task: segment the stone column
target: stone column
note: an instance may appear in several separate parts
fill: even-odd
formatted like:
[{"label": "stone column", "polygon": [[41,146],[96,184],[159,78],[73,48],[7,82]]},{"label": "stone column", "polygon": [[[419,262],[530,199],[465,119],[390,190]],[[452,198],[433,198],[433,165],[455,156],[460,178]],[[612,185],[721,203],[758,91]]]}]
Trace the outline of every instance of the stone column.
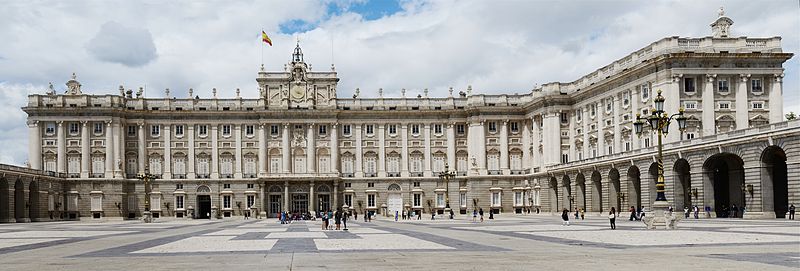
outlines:
[{"label": "stone column", "polygon": [[315,156],[316,148],[315,135],[314,130],[315,124],[307,124],[307,139],[306,144],[307,142],[306,151],[306,168],[307,168],[306,172],[311,173],[316,173],[316,160]]},{"label": "stone column", "polygon": [[557,164],[561,155],[560,142],[560,124],[558,112],[551,112],[544,115],[543,122],[543,145],[544,147],[543,158],[545,166],[550,165]]},{"label": "stone column", "polygon": [[408,144],[408,124],[403,123],[401,127],[401,176],[405,177],[409,177],[409,168],[408,164],[409,160]]},{"label": "stone column", "polygon": [[532,132],[531,155],[531,173],[533,173],[535,167],[539,167],[542,163],[542,159],[539,154],[539,146],[541,142],[540,129],[540,124],[537,122],[535,117],[531,118]]},{"label": "stone column", "polygon": [[716,133],[715,116],[716,106],[714,100],[714,81],[717,74],[706,74],[706,82],[703,89],[702,98],[702,103],[699,108],[702,110],[702,136],[712,135]]},{"label": "stone column", "polygon": [[315,205],[316,201],[316,200],[314,196],[314,181],[310,181],[309,186],[309,201],[308,208],[307,212],[311,213],[315,211],[316,211]]},{"label": "stone column", "polygon": [[331,126],[332,130],[331,131],[330,141],[331,155],[330,159],[331,167],[330,167],[336,174],[340,173],[340,163],[338,159],[339,158],[338,139],[338,123],[333,123]]},{"label": "stone column", "polygon": [[523,128],[522,129],[522,165],[523,169],[531,169],[531,134],[530,127],[527,120],[523,120],[522,123]]},{"label": "stone column", "polygon": [[57,121],[57,172],[62,173],[66,172],[66,138],[65,129],[63,121]]},{"label": "stone column", "polygon": [[284,211],[289,212],[289,185],[288,181],[284,181],[284,202],[283,207]]},{"label": "stone column", "polygon": [[424,171],[424,175],[429,177],[433,176],[431,166],[432,159],[431,150],[431,125],[434,124],[427,123],[429,124],[423,124],[424,150],[423,157],[424,155],[423,167]]},{"label": "stone column", "polygon": [[164,138],[164,146],[163,165],[164,169],[162,170],[163,174],[162,179],[172,179],[171,170],[171,130],[171,124],[165,124],[163,127],[163,131],[162,135]]},{"label": "stone column", "polygon": [[218,144],[219,146],[218,137],[219,137],[218,130],[218,125],[214,123],[211,127],[211,143],[212,147],[211,160],[210,162],[211,166],[211,170],[210,179],[219,179],[219,155]]},{"label": "stone column", "polygon": [[619,95],[614,95],[613,100],[612,110],[613,118],[613,129],[614,133],[613,138],[613,153],[608,153],[610,154],[623,152],[622,145],[622,134],[620,122],[621,122],[620,115],[622,109]]},{"label": "stone column", "polygon": [[783,99],[782,90],[782,82],[783,74],[775,74],[771,83],[771,88],[769,92],[769,99],[767,107],[766,107],[769,111],[769,119],[770,123],[780,122],[784,120],[782,100]]},{"label": "stone column", "polygon": [[104,178],[113,178],[113,173],[114,151],[113,142],[112,121],[106,121],[105,136],[105,174]]},{"label": "stone column", "polygon": [[378,177],[387,177],[386,169],[386,165],[385,158],[386,154],[385,149],[385,124],[378,124],[378,138],[379,142],[378,143],[379,147],[378,160]]},{"label": "stone column", "polygon": [[81,124],[81,178],[89,178],[90,169],[91,161],[91,147],[89,126],[87,121],[82,121]]},{"label": "stone column", "polygon": [[745,129],[749,127],[749,117],[748,94],[748,88],[747,83],[750,77],[750,74],[741,74],[739,82],[736,89],[735,102],[736,129],[738,130]]},{"label": "stone column", "polygon": [[138,166],[139,164],[138,173],[143,174],[146,166],[146,143],[145,128],[144,130],[145,125],[143,122],[138,124],[138,140],[137,144],[138,150]]},{"label": "stone column", "polygon": [[582,139],[583,137],[582,148],[582,159],[590,158],[591,155],[589,137],[590,131],[589,126],[589,122],[591,122],[589,115],[590,108],[587,106],[582,109],[582,128],[583,132]]},{"label": "stone column", "polygon": [[239,179],[243,177],[242,172],[242,132],[241,130],[243,125],[239,124],[234,124],[235,149],[234,166],[234,178]]},{"label": "stone column", "polygon": [[508,120],[503,120],[500,129],[500,136],[499,140],[500,150],[500,159],[499,163],[500,169],[504,175],[510,174],[509,167],[509,160],[508,137]]},{"label": "stone column", "polygon": [[[673,77],[669,85],[666,86],[666,90],[662,94],[665,99],[664,109],[670,116],[674,114],[678,113],[680,107],[682,103],[680,97],[681,89],[682,75],[678,75]],[[669,133],[665,137],[666,141],[663,143],[675,142],[680,140],[682,136],[677,121],[673,121],[669,128]],[[653,145],[657,145],[657,143]]]},{"label": "stone column", "polygon": [[[266,177],[266,163],[268,163],[267,150],[267,141],[265,128],[265,124],[261,123],[258,127],[259,127],[258,134],[258,160],[257,158],[258,164],[258,171],[259,177]],[[263,188],[261,193],[263,194]],[[263,195],[262,196],[262,202],[263,200]]]},{"label": "stone column", "polygon": [[469,159],[468,163],[471,174],[485,175],[486,167],[485,135],[485,131],[483,121],[474,121],[469,123],[468,142],[468,147]]},{"label": "stone column", "polygon": [[195,166],[196,164],[195,141],[194,124],[187,124],[187,136],[188,140],[187,163],[186,167],[187,169],[186,175],[187,173],[187,179],[192,179],[196,178]]},{"label": "stone column", "polygon": [[[338,191],[339,182],[338,180],[334,180],[333,184],[333,203],[336,208],[340,207],[341,205],[340,203],[339,205],[338,196],[339,192]],[[353,220],[357,220],[357,217],[356,219]]]},{"label": "stone column", "polygon": [[[639,105],[641,102],[641,97],[636,89],[633,89],[631,96],[631,110],[632,114],[631,117],[632,121],[636,121],[637,114],[640,114],[639,109]],[[631,142],[632,150],[640,149],[640,139],[636,132],[632,131],[629,139]]]},{"label": "stone column", "polygon": [[291,152],[290,145],[290,126],[288,123],[284,123],[282,133],[282,165],[284,173],[292,173],[290,158],[291,160],[290,150]]},{"label": "stone column", "polygon": [[447,127],[447,162],[449,166],[451,171],[457,171],[456,158],[456,151],[455,128],[454,130],[455,123],[446,123]]},{"label": "stone column", "polygon": [[123,178],[123,173],[122,171],[124,162],[123,161],[124,154],[123,139],[121,136],[122,132],[121,130],[122,124],[118,121],[112,124],[112,132],[114,148],[114,157],[113,166],[114,178]]},{"label": "stone column", "polygon": [[265,208],[266,204],[265,203],[266,200],[265,195],[265,191],[266,187],[263,182],[262,182],[258,184],[259,190],[259,215],[262,217],[266,218],[267,216],[267,212]]},{"label": "stone column", "polygon": [[356,154],[355,155],[355,166],[354,164],[355,176],[357,178],[364,178],[363,171],[363,163],[362,165],[363,157],[363,147],[362,134],[361,130],[362,124],[357,124],[359,125],[354,125],[355,131],[356,140],[355,145],[356,143],[355,150]]},{"label": "stone column", "polygon": [[[605,119],[605,106],[603,102],[598,102],[597,105],[598,110],[596,112],[596,118],[598,130],[597,131],[597,156],[604,156],[607,152],[606,140],[605,131],[606,124]],[[604,99],[600,101],[605,101]]]},{"label": "stone column", "polygon": [[28,141],[29,147],[29,158],[28,158],[31,168],[41,170],[42,168],[42,159],[41,154],[42,146],[41,133],[41,129],[38,125],[39,121],[28,121],[29,133],[29,137]]},{"label": "stone column", "polygon": [[577,122],[577,117],[575,113],[571,113],[569,114],[573,116],[568,119],[570,120],[568,125],[569,143],[569,150],[568,154],[569,158],[569,161],[577,160],[577,152],[576,148],[575,141],[577,134],[575,126],[577,125],[576,120]]}]

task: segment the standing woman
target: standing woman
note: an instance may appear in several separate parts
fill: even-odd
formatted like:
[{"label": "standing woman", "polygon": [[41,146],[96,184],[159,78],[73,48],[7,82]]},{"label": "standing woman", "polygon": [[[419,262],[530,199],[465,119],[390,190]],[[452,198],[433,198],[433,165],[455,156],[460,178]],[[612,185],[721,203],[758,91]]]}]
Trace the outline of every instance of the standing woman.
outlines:
[{"label": "standing woman", "polygon": [[612,207],[610,211],[608,216],[610,221],[611,228],[612,230],[616,229],[615,220],[616,216],[616,212],[615,207]]},{"label": "standing woman", "polygon": [[563,221],[562,225],[570,226],[569,225],[569,212],[567,208],[563,209],[562,214],[561,216]]}]

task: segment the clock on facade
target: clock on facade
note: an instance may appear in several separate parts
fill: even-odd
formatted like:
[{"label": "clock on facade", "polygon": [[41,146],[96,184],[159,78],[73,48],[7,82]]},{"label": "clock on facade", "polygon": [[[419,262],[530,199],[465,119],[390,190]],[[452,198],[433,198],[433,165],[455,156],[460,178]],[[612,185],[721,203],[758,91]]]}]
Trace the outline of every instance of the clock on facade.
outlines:
[{"label": "clock on facade", "polygon": [[297,99],[302,99],[305,95],[305,89],[303,86],[299,85],[294,85],[291,90],[291,94],[292,98]]}]

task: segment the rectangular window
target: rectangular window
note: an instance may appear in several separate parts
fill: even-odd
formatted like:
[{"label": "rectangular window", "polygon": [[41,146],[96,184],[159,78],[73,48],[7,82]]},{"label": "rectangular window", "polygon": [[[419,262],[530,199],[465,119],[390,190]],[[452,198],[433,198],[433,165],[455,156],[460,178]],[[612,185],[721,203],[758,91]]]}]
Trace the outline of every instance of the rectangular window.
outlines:
[{"label": "rectangular window", "polygon": [[342,130],[343,135],[347,136],[351,135],[351,125],[343,125]]},{"label": "rectangular window", "polygon": [[368,207],[372,208],[376,207],[375,204],[375,194],[368,194]]},{"label": "rectangular window", "polygon": [[254,134],[254,125],[246,125],[245,128],[245,132],[247,136],[253,136]]},{"label": "rectangular window", "polygon": [[623,106],[628,106],[630,102],[630,92],[626,91],[627,92],[623,93]]},{"label": "rectangular window", "polygon": [[367,187],[370,188],[374,188],[374,182],[369,182]]},{"label": "rectangular window", "polygon": [[751,82],[751,91],[755,93],[758,93],[763,92],[762,82],[761,79],[752,79]]},{"label": "rectangular window", "polygon": [[719,109],[730,109],[730,103],[728,102],[719,102],[718,105],[719,105]]},{"label": "rectangular window", "polygon": [[465,132],[465,125],[463,124],[460,124],[456,125],[456,132],[461,135],[463,135]]},{"label": "rectangular window", "polygon": [[414,182],[413,181],[413,186],[416,187],[420,187],[420,182],[418,181]]},{"label": "rectangular window", "polygon": [[184,188],[183,184],[178,183],[177,185],[176,183],[176,190],[182,190]]},{"label": "rectangular window", "polygon": [[79,131],[79,123],[70,123],[69,126],[69,133],[72,134],[77,134]]},{"label": "rectangular window", "polygon": [[418,124],[412,124],[411,126],[412,134],[414,135],[418,135],[420,132],[420,128]]},{"label": "rectangular window", "polygon": [[366,125],[366,134],[369,135],[373,135],[374,133],[374,125],[370,124]]},{"label": "rectangular window", "polygon": [[694,134],[696,133],[686,133],[686,139],[694,139],[696,135]]},{"label": "rectangular window", "polygon": [[279,129],[278,125],[271,125],[270,128],[270,134],[273,135],[278,135],[279,133]]},{"label": "rectangular window", "polygon": [[95,134],[99,134],[103,133],[103,127],[104,123],[95,123],[94,126],[94,132]]},{"label": "rectangular window", "polygon": [[388,126],[388,130],[390,135],[394,135],[398,132],[396,130],[396,126],[395,124],[391,124],[389,125]]},{"label": "rectangular window", "polygon": [[445,207],[445,199],[444,194],[439,193],[441,194],[436,194],[436,206],[441,208],[444,207]]},{"label": "rectangular window", "polygon": [[231,188],[231,184],[227,183],[225,184],[223,184],[223,189],[229,189]]},{"label": "rectangular window", "polygon": [[605,108],[606,112],[611,112],[613,108],[613,98],[607,98],[605,101]]},{"label": "rectangular window", "polygon": [[496,132],[497,131],[496,122],[488,122],[488,131],[492,133]]},{"label": "rectangular window", "polygon": [[641,96],[642,100],[645,100],[649,98],[650,94],[650,88],[648,83],[643,83],[640,88],[641,92]]},{"label": "rectangular window", "polygon": [[201,136],[206,136],[208,133],[208,126],[206,125],[199,125],[198,128],[198,134]]},{"label": "rectangular window", "polygon": [[493,192],[492,194],[491,201],[491,205],[494,206],[500,206],[501,204],[501,197],[500,192]]},{"label": "rectangular window", "polygon": [[127,135],[130,136],[136,136],[137,131],[137,127],[134,125],[131,125],[127,126]]},{"label": "rectangular window", "polygon": [[352,183],[348,182],[345,182],[344,185],[345,188],[350,188],[352,187]]},{"label": "rectangular window", "polygon": [[184,196],[178,195],[180,196],[176,196],[175,201],[175,208],[181,210],[179,209],[184,209]]},{"label": "rectangular window", "polygon": [[461,194],[460,192],[459,202],[459,206],[463,208],[466,208],[467,206],[467,194],[462,192]]},{"label": "rectangular window", "polygon": [[223,208],[226,209],[230,209],[231,207],[231,197],[230,195],[227,195],[223,196]]},{"label": "rectangular window", "polygon": [[55,132],[55,123],[47,123],[45,126],[45,133],[48,134],[54,134]]},{"label": "rectangular window", "polygon": [[684,78],[684,92],[690,93],[694,93],[696,91],[695,88],[695,83],[694,78]]},{"label": "rectangular window", "polygon": [[510,126],[511,132],[515,133],[519,131],[519,127],[518,122],[510,122]]},{"label": "rectangular window", "polygon": [[416,207],[421,207],[421,194],[414,194],[413,197],[413,206]]},{"label": "rectangular window", "polygon": [[347,206],[353,206],[352,203],[352,194],[345,194],[344,197],[344,201]]},{"label": "rectangular window", "polygon": [[158,125],[151,125],[151,136],[156,137],[160,135],[160,126]]},{"label": "rectangular window", "polygon": [[175,135],[178,136],[183,136],[184,134],[184,126],[182,125],[176,125],[175,128]]},{"label": "rectangular window", "polygon": [[569,122],[568,117],[569,117],[567,113],[562,112],[562,113],[558,114],[560,115],[560,122],[563,124],[567,124]]},{"label": "rectangular window", "polygon": [[687,109],[697,109],[697,102],[695,101],[687,101],[685,102],[684,103],[684,108]]},{"label": "rectangular window", "polygon": [[729,91],[729,86],[728,81],[724,79],[721,79],[717,81],[718,92],[723,93],[728,93]]},{"label": "rectangular window", "polygon": [[222,128],[222,134],[225,136],[229,136],[231,133],[231,126],[229,125],[223,125]]},{"label": "rectangular window", "polygon": [[246,201],[247,203],[246,208],[253,208],[255,204],[255,195],[247,195]]},{"label": "rectangular window", "polygon": [[758,101],[756,102],[752,102],[752,109],[763,109],[764,107],[764,102]]},{"label": "rectangular window", "polygon": [[561,159],[562,161],[560,162],[564,163],[568,163],[569,161],[568,154],[562,154]]},{"label": "rectangular window", "polygon": [[434,133],[437,134],[442,134],[442,125],[440,124],[434,124]]},{"label": "rectangular window", "polygon": [[326,135],[327,133],[327,125],[320,125],[318,129],[319,136],[320,135]]}]

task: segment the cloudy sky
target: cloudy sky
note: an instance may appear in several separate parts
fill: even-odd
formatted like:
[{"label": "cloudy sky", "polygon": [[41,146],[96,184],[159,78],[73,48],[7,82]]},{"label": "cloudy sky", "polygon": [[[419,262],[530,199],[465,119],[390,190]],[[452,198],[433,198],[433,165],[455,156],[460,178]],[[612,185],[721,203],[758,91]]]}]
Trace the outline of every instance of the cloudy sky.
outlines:
[{"label": "cloudy sky", "polygon": [[[317,70],[328,70],[333,62],[341,79],[338,96],[349,96],[359,87],[363,96],[377,96],[377,88],[383,88],[386,96],[399,96],[400,88],[407,88],[409,97],[429,88],[432,96],[444,96],[449,86],[461,91],[471,84],[477,93],[524,93],[537,84],[556,81],[570,82],[665,36],[702,37],[711,35],[709,24],[716,19],[718,8],[725,5],[726,14],[734,20],[732,36],[767,37],[782,36],[784,51],[798,53],[800,45],[800,5],[797,0],[749,1],[449,1],[322,1],[170,1],[167,5],[160,1],[4,1],[0,10],[0,109],[0,163],[23,165],[27,158],[26,115],[19,108],[25,105],[27,94],[44,92],[49,81],[62,93],[71,73],[75,72],[87,93],[116,93],[120,84],[131,90],[146,85],[148,96],[163,97],[165,88],[170,88],[173,96],[185,97],[189,88],[207,98],[215,87],[221,97],[233,97],[235,88],[241,88],[243,97],[257,96],[255,77],[261,61],[270,70],[280,70],[288,60],[298,36],[307,61]],[[800,69],[797,55],[785,64],[785,111],[800,112]],[[274,46],[265,48],[259,40],[262,28],[271,36]]]}]

